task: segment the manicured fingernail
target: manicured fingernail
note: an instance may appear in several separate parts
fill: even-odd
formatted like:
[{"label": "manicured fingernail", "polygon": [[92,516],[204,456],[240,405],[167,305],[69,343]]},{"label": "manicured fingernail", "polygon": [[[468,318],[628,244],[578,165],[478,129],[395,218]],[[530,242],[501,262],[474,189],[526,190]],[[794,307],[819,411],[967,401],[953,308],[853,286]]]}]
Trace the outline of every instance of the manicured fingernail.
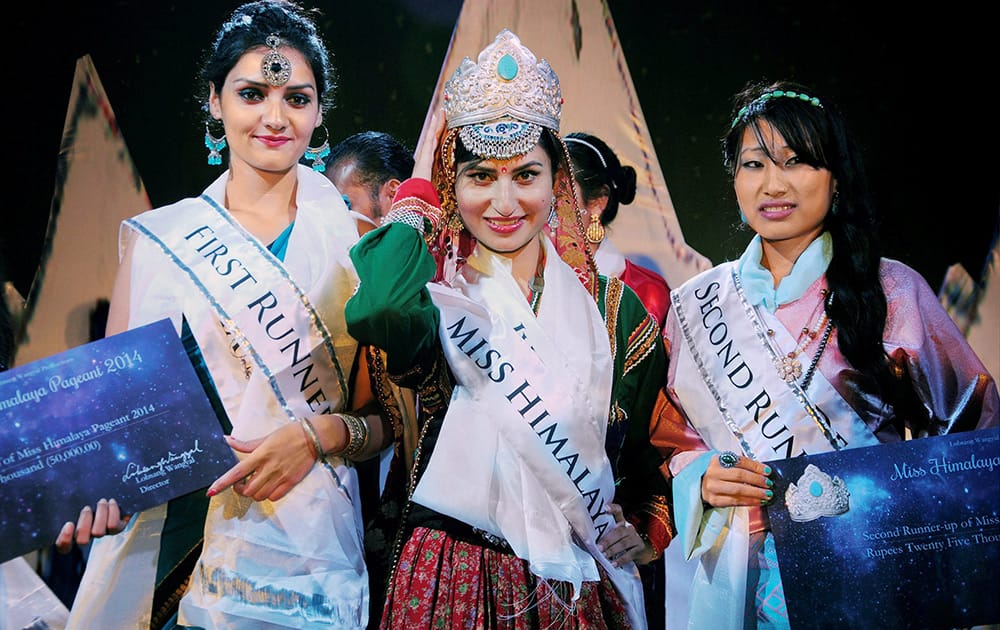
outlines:
[{"label": "manicured fingernail", "polygon": [[765,464],[764,474],[767,476],[771,475],[772,471],[771,467],[766,465]]},{"label": "manicured fingernail", "polygon": [[211,497],[215,496],[218,492],[217,490],[213,488],[209,488],[206,493],[206,497]]},{"label": "manicured fingernail", "polygon": [[773,498],[774,493],[770,490],[765,490],[765,494],[767,499],[769,499]]},{"label": "manicured fingernail", "polygon": [[116,500],[112,498],[113,499],[109,499],[108,502],[109,504],[113,504],[117,505],[117,504]]},{"label": "manicured fingernail", "polygon": [[774,483],[771,479],[766,479],[766,484],[768,488],[769,488],[773,487]]}]

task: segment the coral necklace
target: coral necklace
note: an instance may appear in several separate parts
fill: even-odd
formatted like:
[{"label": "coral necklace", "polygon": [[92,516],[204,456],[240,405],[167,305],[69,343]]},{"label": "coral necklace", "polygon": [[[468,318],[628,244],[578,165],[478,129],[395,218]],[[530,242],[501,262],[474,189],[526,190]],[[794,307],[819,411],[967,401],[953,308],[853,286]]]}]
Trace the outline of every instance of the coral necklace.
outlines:
[{"label": "coral necklace", "polygon": [[[822,332],[821,342],[807,370],[806,375],[801,384],[803,389],[807,388],[820,357],[826,346],[832,331],[833,323],[827,315],[826,308],[832,302],[832,293],[828,293],[827,289],[822,289],[821,293],[827,298],[819,304],[822,309],[817,325],[811,331],[807,326],[802,329],[797,343],[794,349],[783,355],[777,355],[773,361],[780,377],[790,384],[802,377],[802,365],[798,357]],[[768,336],[773,337],[774,333],[773,329],[767,329]]]}]

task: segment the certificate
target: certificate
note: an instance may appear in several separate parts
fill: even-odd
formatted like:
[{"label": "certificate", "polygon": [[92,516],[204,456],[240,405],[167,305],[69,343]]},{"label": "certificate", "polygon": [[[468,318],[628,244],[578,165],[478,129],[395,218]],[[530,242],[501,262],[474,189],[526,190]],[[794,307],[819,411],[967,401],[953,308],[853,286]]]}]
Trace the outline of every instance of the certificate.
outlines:
[{"label": "certificate", "polygon": [[238,461],[222,437],[221,406],[213,406],[170,320],[166,319],[118,334],[0,373],[0,531],[4,532],[0,563],[52,543],[65,521],[75,521],[83,505],[94,506],[100,498],[115,498],[124,514],[132,514],[205,487]]},{"label": "certificate", "polygon": [[995,592],[1000,580],[1000,428],[974,431],[768,462],[776,470],[775,498],[768,509],[792,628],[852,627],[903,628],[965,627],[1000,622],[1000,599]]}]

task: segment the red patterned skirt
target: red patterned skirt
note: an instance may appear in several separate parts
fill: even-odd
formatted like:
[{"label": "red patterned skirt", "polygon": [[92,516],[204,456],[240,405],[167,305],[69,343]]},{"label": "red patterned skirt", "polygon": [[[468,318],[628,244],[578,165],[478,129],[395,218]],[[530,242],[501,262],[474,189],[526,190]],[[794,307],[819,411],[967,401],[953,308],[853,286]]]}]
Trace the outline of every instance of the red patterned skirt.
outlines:
[{"label": "red patterned skirt", "polygon": [[402,551],[387,596],[381,624],[381,630],[415,630],[444,628],[522,630],[549,628],[591,630],[616,630],[630,627],[625,607],[613,585],[602,570],[600,582],[584,582],[578,600],[573,604],[568,597],[572,589],[567,583],[542,581],[529,572],[527,563],[513,555],[453,538],[443,531],[421,527],[414,530]]}]

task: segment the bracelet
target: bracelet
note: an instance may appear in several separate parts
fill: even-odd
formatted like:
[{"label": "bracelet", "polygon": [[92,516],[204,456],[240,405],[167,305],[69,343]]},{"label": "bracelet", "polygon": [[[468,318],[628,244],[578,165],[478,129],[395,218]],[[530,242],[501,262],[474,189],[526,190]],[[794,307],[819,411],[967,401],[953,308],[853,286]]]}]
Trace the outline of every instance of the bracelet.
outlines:
[{"label": "bracelet", "polygon": [[343,420],[347,429],[348,435],[348,442],[342,451],[338,454],[344,457],[353,459],[367,446],[369,439],[369,428],[365,419],[359,416],[345,413],[337,413]]},{"label": "bracelet", "polygon": [[314,452],[315,458],[318,461],[325,461],[325,452],[324,452],[320,441],[313,425],[307,418],[303,417],[300,421],[301,426],[306,434]]},{"label": "bracelet", "polygon": [[391,223],[402,223],[407,225],[418,231],[422,236],[425,231],[425,221],[424,216],[413,210],[405,207],[398,206],[391,209],[382,219],[380,224],[385,225]]}]

